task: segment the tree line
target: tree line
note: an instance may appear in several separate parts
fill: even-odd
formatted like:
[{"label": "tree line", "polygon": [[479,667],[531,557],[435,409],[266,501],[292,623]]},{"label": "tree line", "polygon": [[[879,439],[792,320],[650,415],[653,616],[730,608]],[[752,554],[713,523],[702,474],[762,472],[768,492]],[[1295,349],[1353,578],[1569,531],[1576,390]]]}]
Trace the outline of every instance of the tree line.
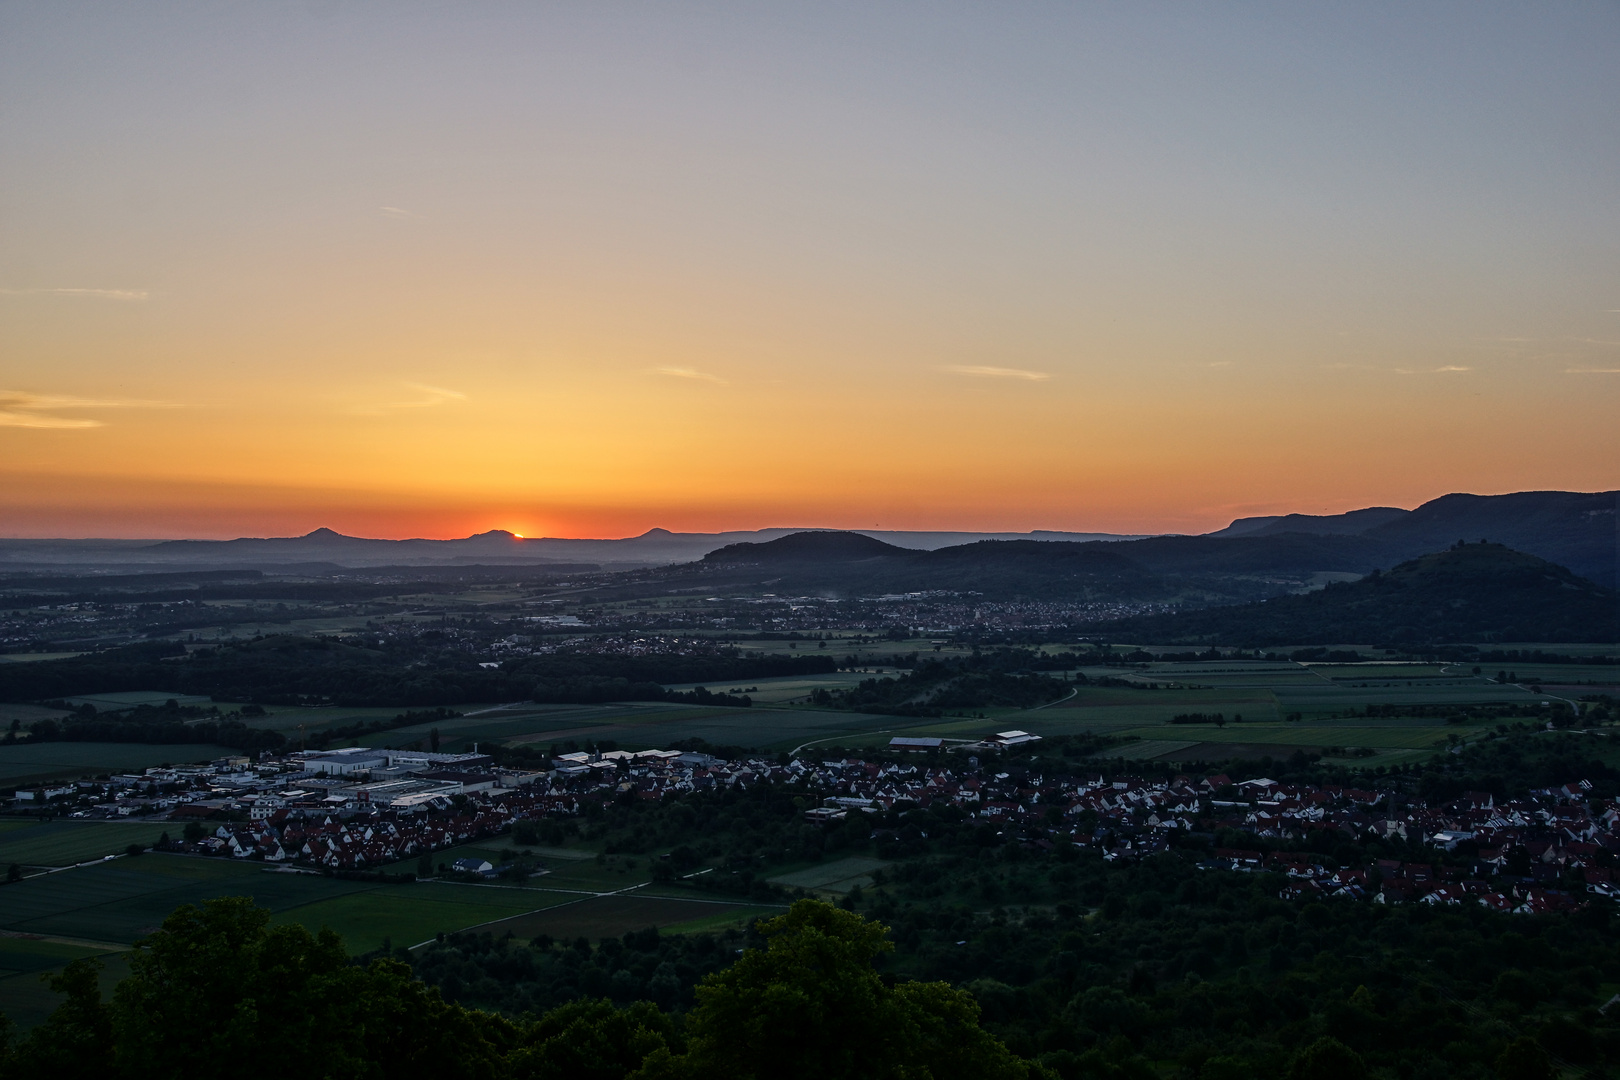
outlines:
[{"label": "tree line", "polygon": [[978,1024],[979,1009],[972,995],[945,984],[882,979],[873,963],[893,948],[882,926],[819,901],[802,900],[781,916],[755,925],[757,945],[703,979],[688,1010],[671,1014],[646,1001],[620,1006],[605,998],[585,998],[538,1015],[504,1016],[452,1003],[392,957],[353,963],[336,933],[270,923],[270,914],[242,897],[177,908],[158,931],[136,944],[128,974],[105,1001],[98,986],[99,960],[75,960],[51,984],[65,999],[46,1021],[19,1039],[6,1027],[0,1051],[0,1076],[59,1076],[141,1080],[311,1077],[351,1079],[418,1075],[461,1080],[681,1080],[716,1077],[797,1080],[1023,1080],[1050,1074],[1012,1053]]},{"label": "tree line", "polygon": [[159,687],[182,694],[210,696],[216,700],[288,705],[328,703],[351,707],[434,707],[475,700],[530,700],[543,703],[593,703],[629,700],[667,700],[664,684],[725,682],[832,672],[837,662],[826,656],[655,655],[557,654],[508,660],[496,668],[483,668],[466,653],[451,649],[388,651],[325,638],[282,637],[226,645],[185,656],[184,647],[174,643],[150,643],[60,660],[0,666],[0,700],[22,702]]}]

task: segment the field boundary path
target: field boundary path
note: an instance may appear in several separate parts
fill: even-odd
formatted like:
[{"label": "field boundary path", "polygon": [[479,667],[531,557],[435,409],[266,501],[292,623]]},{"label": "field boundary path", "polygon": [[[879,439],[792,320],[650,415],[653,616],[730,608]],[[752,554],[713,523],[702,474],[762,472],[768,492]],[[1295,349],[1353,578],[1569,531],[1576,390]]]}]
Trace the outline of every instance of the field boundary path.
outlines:
[{"label": "field boundary path", "polygon": [[[559,904],[544,906],[525,912],[484,921],[461,929],[455,933],[468,933],[483,927],[543,913],[550,914],[571,906],[598,899],[627,895],[657,884],[647,881],[604,892],[539,887],[526,889],[524,891],[571,895],[575,898]],[[701,897],[667,896],[650,893],[649,899],[676,899],[687,902],[733,907],[742,906],[786,908],[786,905],[756,904],[734,899],[714,899]],[[422,948],[438,940],[437,935],[411,946],[411,950]],[[479,888],[516,889],[520,886],[474,885]],[[429,883],[434,879],[427,879],[423,883]]]}]

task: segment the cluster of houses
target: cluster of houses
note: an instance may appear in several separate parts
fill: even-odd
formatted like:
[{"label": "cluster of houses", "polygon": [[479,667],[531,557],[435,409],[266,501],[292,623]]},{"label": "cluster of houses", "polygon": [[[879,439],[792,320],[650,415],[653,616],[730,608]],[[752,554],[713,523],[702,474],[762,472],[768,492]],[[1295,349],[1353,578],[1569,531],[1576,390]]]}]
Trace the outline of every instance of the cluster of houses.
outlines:
[{"label": "cluster of houses", "polygon": [[[505,830],[519,819],[579,815],[594,801],[643,800],[771,782],[816,794],[805,818],[827,824],[892,809],[951,807],[1010,839],[1044,848],[1063,841],[1098,850],[1109,860],[1136,859],[1201,836],[1207,867],[1283,874],[1285,897],[1343,896],[1383,903],[1466,904],[1529,914],[1573,908],[1579,894],[1620,895],[1613,868],[1620,853],[1620,803],[1594,797],[1590,783],[1575,782],[1505,802],[1479,791],[1433,804],[1405,793],[1249,779],[1042,774],[1038,759],[1004,758],[996,751],[1038,740],[1022,731],[1001,733],[959,763],[759,758],[728,760],[673,749],[559,755],[544,768],[500,769],[488,755],[363,748],[215,761],[17,792],[18,807],[51,807],[80,816],[139,816],[202,824],[174,842],[211,854],[350,870],[395,863]],[[1408,857],[1346,867],[1328,855],[1348,842],[1376,839]]]},{"label": "cluster of houses", "polygon": [[[1573,909],[1581,892],[1620,897],[1614,866],[1620,853],[1620,802],[1593,798],[1591,785],[1583,781],[1533,792],[1524,799],[1502,802],[1480,791],[1434,805],[1401,792],[1283,783],[1263,778],[1233,783],[1225,774],[1209,777],[1051,776],[1025,771],[968,770],[844,761],[806,770],[805,779],[829,792],[825,805],[808,813],[818,820],[834,820],[850,812],[912,804],[958,806],[1004,831],[1013,830],[1038,847],[1059,839],[1101,850],[1106,860],[1131,859],[1167,850],[1176,834],[1212,839],[1240,834],[1263,839],[1269,851],[1217,846],[1201,865],[1212,868],[1285,874],[1285,897],[1344,896],[1381,903],[1478,904],[1497,910],[1533,914]],[[1342,867],[1324,852],[1273,850],[1284,844],[1331,850],[1346,840],[1402,840],[1405,851],[1447,853],[1433,863],[1381,858],[1364,866]]]},{"label": "cluster of houses", "polygon": [[700,608],[642,611],[632,608],[588,612],[589,624],[594,629],[646,629],[707,628],[731,630],[755,629],[772,633],[821,632],[834,625],[842,632],[882,633],[892,630],[927,633],[1013,629],[1049,629],[1169,610],[1167,605],[1044,600],[986,601],[977,592],[931,591],[859,597],[786,596],[742,599],[707,597]]}]

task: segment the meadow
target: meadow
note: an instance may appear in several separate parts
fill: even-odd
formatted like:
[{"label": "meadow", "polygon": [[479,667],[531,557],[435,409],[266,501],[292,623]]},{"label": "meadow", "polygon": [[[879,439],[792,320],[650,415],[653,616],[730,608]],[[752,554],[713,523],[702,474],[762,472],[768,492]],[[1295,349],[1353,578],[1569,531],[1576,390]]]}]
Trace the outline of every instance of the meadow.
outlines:
[{"label": "meadow", "polygon": [[[1567,696],[1583,686],[1552,686],[1555,675],[1586,686],[1601,685],[1617,671],[1593,665],[1541,665],[1517,672],[1525,686],[1502,684],[1458,666],[1403,663],[1323,664],[1237,660],[1212,663],[1155,663],[1139,668],[1093,667],[1079,669],[1092,678],[1124,679],[1130,687],[1079,687],[1073,697],[1029,712],[985,709],[982,717],[942,717],[933,722],[812,707],[805,703],[814,689],[840,690],[893,670],[876,667],[810,676],[755,679],[739,685],[704,684],[713,691],[746,690],[756,703],[752,709],[716,708],[661,702],[577,705],[467,703],[453,708],[463,716],[359,735],[342,744],[400,747],[426,744],[436,730],[444,751],[471,750],[476,744],[540,745],[610,741],[628,749],[658,748],[689,738],[774,752],[821,744],[880,745],[897,733],[975,738],[1002,728],[1037,726],[1054,735],[1087,732],[1148,738],[1139,728],[1163,723],[1176,712],[1213,711],[1242,714],[1247,722],[1281,722],[1292,713],[1309,722],[1373,705],[1528,704],[1560,691]],[[395,717],[397,708],[272,708],[252,726],[280,731],[295,741],[304,733]],[[1343,745],[1338,733],[1291,725],[1287,733],[1250,731],[1242,741],[1227,734],[1194,740],[1202,743],[1291,745],[1303,747]],[[1441,740],[1422,734],[1397,747],[1387,732],[1371,745],[1391,750],[1421,749]],[[922,641],[859,644],[875,656],[930,645]],[[743,643],[778,653],[797,643],[773,640]],[[837,640],[831,649],[841,657],[856,650],[857,643]],[[1544,679],[1550,687],[1540,696],[1525,688],[1532,679]],[[700,683],[673,687],[687,691]]]},{"label": "meadow", "polygon": [[10,818],[0,820],[0,865],[17,864],[26,868],[50,867],[61,868],[123,852],[131,845],[152,846],[168,830],[178,831],[178,827],[162,821],[76,821],[56,819],[47,820]]},{"label": "meadow", "polygon": [[[829,745],[880,747],[899,734],[972,740],[1013,726],[1048,735],[1091,734],[1135,739],[1146,752],[1152,743],[1177,743],[1161,753],[1188,752],[1190,757],[1275,754],[1335,747],[1364,747],[1376,751],[1378,765],[1422,757],[1456,731],[1431,718],[1399,717],[1371,720],[1343,715],[1372,705],[1531,704],[1541,699],[1524,688],[1426,664],[1306,665],[1286,662],[1232,662],[1215,664],[1154,664],[1142,669],[1087,668],[1085,675],[1126,680],[1130,686],[1077,686],[1069,697],[1030,710],[988,709],[974,715],[921,718],[855,713],[800,704],[813,688],[839,689],[875,674],[877,669],[804,677],[756,680],[745,687],[715,686],[711,690],[752,689],[757,703],[752,709],[708,708],[669,703],[568,706],[511,705],[470,709],[465,716],[361,737],[366,745],[406,745],[422,741],[436,727],[445,749],[465,749],[480,741],[527,745],[610,740],[628,749],[654,748],[691,738],[773,752]],[[1165,727],[1172,716],[1191,711],[1244,717],[1240,724]],[[1157,756],[1120,749],[1131,756]]]},{"label": "meadow", "polygon": [[[894,717],[863,725],[840,741],[852,747],[880,747],[897,735],[973,740],[1013,727],[1048,736],[1088,734],[1130,740],[1104,754],[1115,758],[1214,761],[1232,757],[1285,757],[1297,751],[1341,755],[1364,765],[1389,765],[1422,759],[1454,738],[1477,734],[1481,724],[1448,725],[1441,718],[1408,715],[1370,718],[1356,715],[1370,705],[1533,705],[1546,697],[1516,686],[1430,664],[1305,665],[1287,662],[1235,661],[1197,664],[1159,663],[1136,669],[1086,668],[1082,672],[1092,678],[1124,679],[1130,686],[1077,686],[1067,697],[1030,710],[986,709],[981,716],[926,719]],[[1227,724],[1170,724],[1181,713],[1221,713]]]},{"label": "meadow", "polygon": [[51,742],[35,744],[20,742],[0,747],[0,786],[11,787],[55,779],[76,779],[86,775],[141,770],[163,764],[204,762],[234,753],[231,749],[213,744],[199,743],[151,745],[131,743]]},{"label": "meadow", "polygon": [[100,979],[103,995],[109,994],[118,981],[128,973],[127,954],[122,948],[58,940],[29,935],[0,934],[0,1013],[24,1030],[44,1020],[60,1001],[60,997],[49,990],[44,981],[72,961],[88,957],[99,957],[104,965]]},{"label": "meadow", "polygon": [[[154,929],[179,905],[221,896],[248,896],[273,912],[274,922],[300,924],[315,932],[327,926],[341,934],[352,953],[368,952],[386,944],[413,945],[450,933],[576,899],[578,894],[506,886],[437,882],[397,885],[345,881],[309,873],[288,873],[267,869],[261,864],[148,852],[37,876],[0,886],[0,1010],[22,1025],[37,1022],[54,1007],[55,998],[38,978],[86,955],[114,956]],[[111,962],[107,975],[112,980],[123,970]]]},{"label": "meadow", "polygon": [[292,872],[222,859],[148,852],[36,876],[0,887],[0,931],[125,946],[157,928],[176,906],[219,896],[250,896],[284,922],[296,922],[315,930],[328,925],[342,933],[353,952],[376,949],[386,937],[398,944],[411,944],[447,932],[561,902],[575,894],[493,884],[483,885],[439,881],[401,884],[343,880],[309,872]]},{"label": "meadow", "polygon": [[359,744],[377,746],[402,746],[423,741],[437,728],[443,749],[470,749],[475,742],[496,741],[511,745],[548,745],[560,742],[612,741],[626,749],[662,748],[680,740],[701,739],[716,745],[745,746],[774,751],[792,749],[802,743],[853,734],[894,723],[892,718],[838,711],[761,706],[749,709],[693,706],[660,702],[593,706],[519,706],[362,736]]},{"label": "meadow", "polygon": [[841,671],[802,677],[786,677],[754,679],[737,686],[724,686],[715,683],[699,684],[695,683],[674,685],[669,688],[686,693],[701,685],[712,691],[746,692],[756,705],[779,705],[806,701],[815,689],[825,689],[833,691],[848,688],[873,675],[862,672]]},{"label": "meadow", "polygon": [[171,699],[179,705],[193,705],[206,706],[212,704],[212,699],[206,696],[186,695],[158,690],[154,691],[131,691],[78,695],[64,699],[68,704],[74,706],[90,705],[99,712],[118,711],[142,705],[161,706]]},{"label": "meadow", "polygon": [[889,867],[891,863],[878,859],[859,857],[846,858],[815,864],[805,868],[778,874],[768,879],[772,883],[813,893],[830,893],[842,895],[857,887],[868,888],[874,884],[873,874]]},{"label": "meadow", "polygon": [[[544,861],[554,869],[524,885],[433,880],[402,884],[342,880],[316,873],[267,868],[264,864],[147,852],[73,867],[78,856],[121,847],[161,828],[160,824],[58,822],[46,825],[0,821],[0,860],[28,853],[69,867],[0,886],[0,1011],[24,1027],[42,1021],[57,1001],[40,978],[81,957],[97,955],[109,962],[103,981],[108,989],[126,970],[121,954],[140,937],[155,930],[176,906],[222,896],[247,896],[273,913],[271,921],[337,931],[353,954],[389,947],[417,947],[443,935],[471,929],[526,938],[546,934],[561,940],[615,936],[657,925],[667,934],[722,929],[777,910],[774,906],[708,899],[675,885],[649,889],[645,858],[598,858],[586,851],[553,852]],[[498,861],[505,842],[498,840],[435,853],[438,862],[474,856]]]},{"label": "meadow", "polygon": [[509,933],[524,942],[544,935],[560,941],[572,941],[582,937],[595,941],[607,937],[615,937],[656,926],[663,934],[713,932],[744,924],[754,918],[779,914],[786,905],[760,905],[697,897],[692,895],[672,896],[649,890],[629,893],[575,899],[478,928],[498,935]]}]

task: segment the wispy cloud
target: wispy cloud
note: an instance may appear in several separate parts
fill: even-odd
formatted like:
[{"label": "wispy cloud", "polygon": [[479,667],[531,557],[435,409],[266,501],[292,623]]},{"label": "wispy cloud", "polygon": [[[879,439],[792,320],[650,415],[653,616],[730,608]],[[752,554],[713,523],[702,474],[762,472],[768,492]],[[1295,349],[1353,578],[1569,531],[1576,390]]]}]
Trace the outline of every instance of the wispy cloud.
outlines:
[{"label": "wispy cloud", "polygon": [[1392,369],[1397,373],[1402,375],[1460,373],[1470,372],[1474,369],[1468,366],[1452,365],[1447,365],[1431,369],[1412,369],[1398,368]]},{"label": "wispy cloud", "polygon": [[379,206],[380,212],[393,217],[417,217],[418,215],[410,211],[400,208],[392,206]]},{"label": "wispy cloud", "polygon": [[411,399],[359,405],[350,411],[360,415],[380,415],[393,411],[430,408],[467,401],[468,397],[465,393],[440,387],[416,383],[403,383],[405,388],[414,392],[417,396]]},{"label": "wispy cloud", "polygon": [[64,396],[41,395],[26,391],[0,390],[0,426],[46,429],[84,429],[104,426],[102,421],[90,418],[57,415],[63,411],[114,409],[169,408],[176,407],[171,403],[143,400],[88,399]]},{"label": "wispy cloud", "polygon": [[392,403],[389,408],[415,408],[432,407],[467,400],[467,394],[457,391],[424,384],[406,383],[407,387],[422,396],[414,400]]},{"label": "wispy cloud", "polygon": [[1049,373],[1022,369],[992,366],[972,365],[948,365],[943,370],[951,373],[970,377],[1011,379],[1029,381],[1044,381],[1052,377]]},{"label": "wispy cloud", "polygon": [[1568,368],[1565,373],[1576,374],[1620,374],[1620,368]]},{"label": "wispy cloud", "polygon": [[671,377],[709,382],[719,385],[729,385],[728,381],[716,375],[685,367],[658,367],[650,369],[648,373]]},{"label": "wispy cloud", "polygon": [[0,288],[0,295],[22,296],[27,295],[46,295],[80,297],[121,301],[146,301],[150,295],[146,290],[77,288],[42,288],[18,289]]},{"label": "wispy cloud", "polygon": [[100,420],[62,417],[46,414],[0,408],[0,426],[11,427],[45,429],[73,429],[94,428],[104,426]]}]

